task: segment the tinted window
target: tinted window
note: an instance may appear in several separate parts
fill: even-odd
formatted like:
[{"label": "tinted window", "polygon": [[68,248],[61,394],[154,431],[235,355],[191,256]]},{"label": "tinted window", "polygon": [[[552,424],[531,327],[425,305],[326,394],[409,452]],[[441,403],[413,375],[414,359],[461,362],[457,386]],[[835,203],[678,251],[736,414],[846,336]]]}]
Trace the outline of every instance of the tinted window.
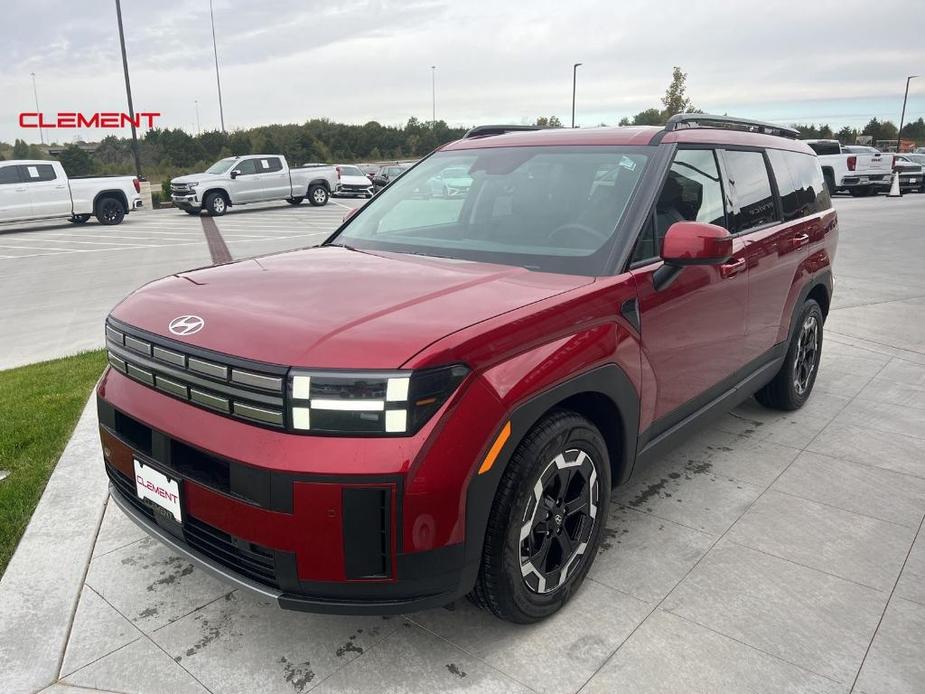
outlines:
[{"label": "tinted window", "polygon": [[56,176],[52,165],[23,165],[19,167],[20,169],[20,175],[25,182],[38,182],[55,180]]},{"label": "tinted window", "polygon": [[761,152],[741,151],[725,151],[726,166],[735,204],[735,209],[731,220],[730,231],[734,233],[744,231],[777,221],[777,213],[764,156]]},{"label": "tinted window", "polygon": [[767,150],[781,197],[784,220],[788,221],[813,214],[831,207],[831,203],[820,166],[816,158],[807,154],[777,150]]},{"label": "tinted window", "polygon": [[353,166],[341,166],[339,168],[342,175],[349,176],[362,176],[366,175],[357,167]]},{"label": "tinted window", "polygon": [[[364,249],[387,250],[522,266],[543,271],[591,275],[603,273],[620,221],[649,159],[645,148],[609,147],[547,147],[490,148],[439,152],[403,174],[362,209],[332,242]],[[434,181],[446,170],[454,171],[453,185],[439,186],[435,195]]]},{"label": "tinted window", "polygon": [[822,155],[841,154],[841,149],[840,144],[836,141],[818,141],[814,142],[806,142],[818,155]]},{"label": "tinted window", "polygon": [[282,165],[280,159],[275,157],[273,158],[263,158],[255,160],[258,173],[268,173],[282,170]]},{"label": "tinted window", "polygon": [[249,159],[241,161],[233,168],[241,173],[239,174],[245,175],[257,173],[258,169],[257,164],[257,160],[253,159]]},{"label": "tinted window", "polygon": [[20,182],[18,170],[18,166],[5,166],[0,168],[0,184],[12,184]]},{"label": "tinted window", "polygon": [[714,152],[710,150],[680,150],[676,155],[656,204],[654,223],[647,224],[637,243],[633,257],[634,262],[660,256],[661,242],[671,225],[679,221],[697,221],[726,226],[722,187]]}]

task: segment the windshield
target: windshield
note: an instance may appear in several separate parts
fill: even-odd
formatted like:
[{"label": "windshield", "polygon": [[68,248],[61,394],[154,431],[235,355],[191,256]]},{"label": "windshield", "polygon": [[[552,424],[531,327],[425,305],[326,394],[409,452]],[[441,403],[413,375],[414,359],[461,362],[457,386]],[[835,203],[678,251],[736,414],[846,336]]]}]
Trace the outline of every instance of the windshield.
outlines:
[{"label": "windshield", "polygon": [[925,154],[907,154],[906,157],[911,161],[918,164],[925,164]]},{"label": "windshield", "polygon": [[227,158],[218,161],[208,168],[204,173],[215,175],[225,173],[233,164],[236,158]]},{"label": "windshield", "polygon": [[352,176],[366,176],[358,167],[354,166],[341,166],[339,167],[341,175]]},{"label": "windshield", "polygon": [[362,210],[330,243],[363,249],[393,251],[522,266],[535,270],[587,275],[602,274],[615,234],[649,159],[644,148],[612,147],[541,147],[490,148],[436,153],[400,177]]}]

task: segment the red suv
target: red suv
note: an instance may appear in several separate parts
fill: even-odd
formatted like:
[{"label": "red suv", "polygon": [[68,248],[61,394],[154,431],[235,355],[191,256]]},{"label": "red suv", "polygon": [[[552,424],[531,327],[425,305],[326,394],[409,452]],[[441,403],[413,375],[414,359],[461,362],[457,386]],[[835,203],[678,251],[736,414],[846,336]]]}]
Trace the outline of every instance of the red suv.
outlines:
[{"label": "red suv", "polygon": [[[703,421],[753,395],[769,407],[794,411],[809,398],[819,366],[823,325],[830,304],[837,223],[815,154],[788,129],[757,122],[690,113],[658,127],[529,130],[515,127],[479,127],[416,164],[318,246],[170,276],[138,290],[114,309],[106,325],[110,365],[97,390],[104,457],[114,499],[130,517],[169,546],[237,586],[274,598],[284,608],[347,613],[392,613],[443,605],[466,594],[500,618],[529,623],[554,613],[578,589],[596,555],[612,489]],[[430,183],[448,169],[471,180],[456,197],[435,196]]]}]

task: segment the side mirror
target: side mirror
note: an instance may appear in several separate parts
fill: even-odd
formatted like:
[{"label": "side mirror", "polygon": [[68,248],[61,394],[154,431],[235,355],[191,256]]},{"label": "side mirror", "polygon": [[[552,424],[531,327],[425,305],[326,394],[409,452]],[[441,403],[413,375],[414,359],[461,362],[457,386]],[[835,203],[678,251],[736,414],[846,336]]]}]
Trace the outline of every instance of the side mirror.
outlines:
[{"label": "side mirror", "polygon": [[231,171],[230,175],[231,179],[236,179],[240,174],[241,176],[241,171],[236,169]]},{"label": "side mirror", "polygon": [[733,254],[733,241],[730,232],[721,226],[700,222],[683,221],[672,224],[662,242],[661,257],[665,264],[653,274],[653,282],[656,290],[664,289],[671,284],[685,265],[719,265],[725,263]]}]

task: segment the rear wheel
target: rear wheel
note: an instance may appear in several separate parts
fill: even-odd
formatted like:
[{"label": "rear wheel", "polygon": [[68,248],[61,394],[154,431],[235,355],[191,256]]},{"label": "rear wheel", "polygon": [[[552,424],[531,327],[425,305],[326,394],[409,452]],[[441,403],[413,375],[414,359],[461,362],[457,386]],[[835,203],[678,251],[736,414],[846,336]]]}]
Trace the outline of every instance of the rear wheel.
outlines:
[{"label": "rear wheel", "polygon": [[105,225],[117,225],[121,223],[125,216],[125,210],[121,202],[115,198],[111,197],[104,197],[97,201],[95,209],[95,215],[100,224]]},{"label": "rear wheel", "polygon": [[830,196],[835,195],[836,191],[836,187],[834,175],[828,171],[824,171],[824,180],[825,184]]},{"label": "rear wheel", "polygon": [[303,202],[304,198],[303,196],[296,196],[298,197],[293,197],[286,200],[288,204],[295,206],[299,205]]},{"label": "rear wheel", "polygon": [[325,186],[317,184],[310,187],[308,191],[308,197],[312,206],[322,206],[326,205],[329,199],[329,193]]},{"label": "rear wheel", "polygon": [[854,197],[863,197],[871,195],[873,192],[871,187],[867,186],[857,186],[849,189],[850,195]]},{"label": "rear wheel", "polygon": [[598,429],[585,418],[571,411],[559,410],[551,413],[537,424],[519,444],[500,482],[489,518],[479,575],[470,599],[477,605],[503,619],[519,623],[537,622],[559,610],[579,588],[596,555],[603,525],[606,521],[610,494],[610,464],[605,443]]},{"label": "rear wheel", "polygon": [[91,215],[87,214],[81,214],[79,215],[75,215],[69,218],[68,221],[74,224],[84,224],[90,219]]},{"label": "rear wheel", "polygon": [[227,210],[227,201],[221,193],[214,192],[216,193],[211,193],[204,199],[204,207],[211,216],[221,216],[225,214]]},{"label": "rear wheel", "polygon": [[756,393],[755,397],[763,405],[770,408],[789,411],[798,409],[803,406],[810,396],[817,375],[821,357],[823,333],[823,316],[820,306],[815,300],[809,299],[804,305],[797,319],[797,326],[784,361],[774,379]]}]

